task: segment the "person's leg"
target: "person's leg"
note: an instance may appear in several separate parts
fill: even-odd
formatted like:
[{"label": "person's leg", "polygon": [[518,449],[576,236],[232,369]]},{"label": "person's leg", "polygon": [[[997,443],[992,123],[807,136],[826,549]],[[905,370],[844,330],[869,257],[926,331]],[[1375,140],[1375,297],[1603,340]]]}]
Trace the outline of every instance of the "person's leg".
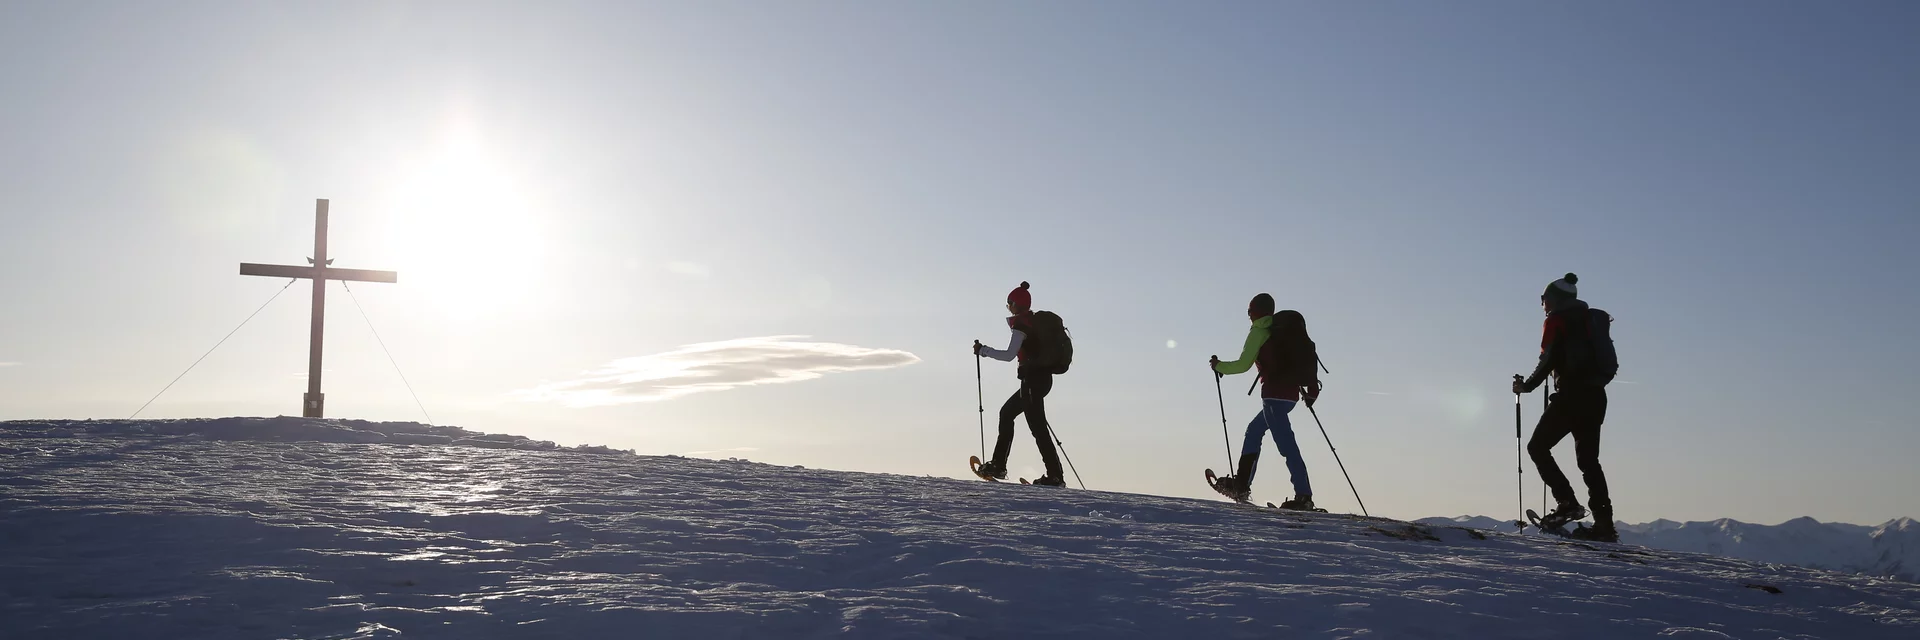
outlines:
[{"label": "person's leg", "polygon": [[1541,478],[1545,481],[1558,504],[1577,503],[1577,498],[1568,479],[1553,459],[1551,449],[1571,432],[1570,422],[1566,417],[1568,407],[1556,397],[1541,417],[1527,445],[1527,450]]},{"label": "person's leg", "polygon": [[1272,399],[1263,400],[1263,414],[1267,416],[1273,438],[1278,450],[1284,455],[1296,496],[1312,496],[1312,491],[1305,462],[1290,423],[1289,413],[1296,403],[1292,401]]},{"label": "person's leg", "polygon": [[1269,423],[1263,412],[1254,416],[1250,421],[1243,440],[1243,445],[1234,477],[1241,489],[1249,491],[1256,472],[1264,437],[1269,429]]},{"label": "person's leg", "polygon": [[1023,381],[1023,389],[1027,395],[1026,417],[1030,430],[1034,436],[1047,475],[1055,479],[1064,479],[1059,458],[1054,444],[1045,412],[1044,399],[1051,389],[1053,375],[1041,373],[1029,373],[1027,379]]},{"label": "person's leg", "polygon": [[1003,470],[1008,460],[1014,432],[1014,419],[1028,410],[1027,389],[1023,380],[1022,387],[1008,398],[999,412],[998,432],[990,464],[997,465]]},{"label": "person's leg", "polygon": [[1575,441],[1577,465],[1589,490],[1589,504],[1597,523],[1606,523],[1610,525],[1613,521],[1613,509],[1605,476],[1599,460],[1601,433],[1607,406],[1607,398],[1603,388],[1597,388],[1590,391],[1583,391],[1569,416],[1572,425],[1571,434]]}]

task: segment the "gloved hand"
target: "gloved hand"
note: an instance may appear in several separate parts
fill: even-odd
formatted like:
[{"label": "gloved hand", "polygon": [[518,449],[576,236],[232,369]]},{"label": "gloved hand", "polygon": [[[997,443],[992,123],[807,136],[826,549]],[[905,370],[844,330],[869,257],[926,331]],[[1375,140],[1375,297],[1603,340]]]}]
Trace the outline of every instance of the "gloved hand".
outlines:
[{"label": "gloved hand", "polygon": [[1315,381],[1314,383],[1305,388],[1303,396],[1304,402],[1309,409],[1313,408],[1322,389],[1319,382]]},{"label": "gloved hand", "polygon": [[972,351],[974,355],[978,356],[983,345],[978,340],[974,340],[972,347]]},{"label": "gloved hand", "polygon": [[1217,355],[1215,355],[1210,357],[1210,369],[1216,373],[1216,377],[1224,377],[1218,370],[1217,367],[1221,362]]},{"label": "gloved hand", "polygon": [[1524,378],[1517,374],[1513,376],[1512,391],[1515,395],[1525,394],[1529,392],[1526,386]]}]

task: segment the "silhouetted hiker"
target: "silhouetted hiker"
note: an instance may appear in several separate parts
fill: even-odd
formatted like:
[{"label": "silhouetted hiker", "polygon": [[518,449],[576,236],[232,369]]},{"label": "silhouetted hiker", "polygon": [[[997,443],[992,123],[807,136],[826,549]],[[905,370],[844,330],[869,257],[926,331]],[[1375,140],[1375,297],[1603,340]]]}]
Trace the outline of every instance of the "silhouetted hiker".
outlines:
[{"label": "silhouetted hiker", "polygon": [[972,346],[976,355],[1002,361],[1018,361],[1017,373],[1021,386],[1006,402],[999,413],[998,434],[992,457],[975,471],[983,477],[1006,479],[1006,466],[1012,442],[1015,417],[1024,413],[1045,467],[1045,475],[1033,481],[1035,485],[1064,486],[1064,476],[1047,421],[1044,399],[1052,389],[1054,376],[1066,372],[1071,362],[1072,346],[1060,317],[1050,312],[1032,310],[1029,282],[1023,282],[1007,296],[1007,308],[1013,314],[1006,319],[1010,330],[1009,346],[1004,350],[983,345],[977,339]]},{"label": "silhouetted hiker", "polygon": [[1287,414],[1303,398],[1310,407],[1316,400],[1321,388],[1317,373],[1318,360],[1313,342],[1308,335],[1303,316],[1298,311],[1286,310],[1275,314],[1275,301],[1268,293],[1260,293],[1250,301],[1247,313],[1252,324],[1241,355],[1235,361],[1223,362],[1216,356],[1210,357],[1210,366],[1217,375],[1239,374],[1257,366],[1261,377],[1262,411],[1249,423],[1235,475],[1217,479],[1215,489],[1238,501],[1246,501],[1250,492],[1265,434],[1271,433],[1278,449],[1286,459],[1295,496],[1279,505],[1284,509],[1315,510],[1308,473]]},{"label": "silhouetted hiker", "polygon": [[1569,434],[1575,439],[1576,460],[1589,491],[1589,502],[1597,525],[1591,529],[1582,528],[1572,532],[1573,537],[1610,542],[1618,541],[1607,483],[1599,461],[1600,433],[1609,403],[1605,387],[1618,371],[1618,361],[1610,335],[1611,316],[1577,299],[1577,275],[1570,273],[1548,285],[1540,300],[1546,314],[1539,362],[1531,376],[1513,381],[1515,394],[1530,393],[1552,375],[1555,390],[1526,447],[1557,503],[1556,509],[1541,518],[1541,528],[1556,528],[1585,517],[1588,511],[1579,504],[1570,482],[1554,460],[1550,450]]}]

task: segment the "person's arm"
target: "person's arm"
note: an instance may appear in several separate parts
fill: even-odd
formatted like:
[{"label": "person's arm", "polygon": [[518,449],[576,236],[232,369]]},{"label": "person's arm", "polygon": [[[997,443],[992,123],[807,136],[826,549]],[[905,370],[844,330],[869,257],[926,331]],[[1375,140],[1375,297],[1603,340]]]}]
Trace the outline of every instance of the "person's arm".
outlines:
[{"label": "person's arm", "polygon": [[1020,351],[1026,336],[1022,331],[1015,329],[1011,333],[1009,345],[1006,350],[1001,350],[988,346],[982,345],[978,351],[979,355],[1000,361],[1012,361]]},{"label": "person's arm", "polygon": [[1269,335],[1269,330],[1256,327],[1251,329],[1244,345],[1242,355],[1235,361],[1220,361],[1214,368],[1217,373],[1228,375],[1243,373],[1251,368],[1258,356],[1260,350]]},{"label": "person's arm", "polygon": [[1558,338],[1564,321],[1559,315],[1551,315],[1544,321],[1541,355],[1535,370],[1521,385],[1525,393],[1529,393],[1540,386],[1553,371],[1559,360],[1561,342]]}]

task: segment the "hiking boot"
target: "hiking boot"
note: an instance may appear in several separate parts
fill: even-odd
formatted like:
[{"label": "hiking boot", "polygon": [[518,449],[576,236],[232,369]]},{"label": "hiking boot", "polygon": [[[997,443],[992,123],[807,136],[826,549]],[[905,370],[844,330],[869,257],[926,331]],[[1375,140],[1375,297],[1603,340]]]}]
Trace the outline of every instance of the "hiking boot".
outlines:
[{"label": "hiking boot", "polygon": [[1240,502],[1247,502],[1251,492],[1234,476],[1216,477],[1214,488],[1219,492],[1233,500]]},{"label": "hiking boot", "polygon": [[[1577,502],[1565,502],[1558,505],[1555,510],[1541,517],[1541,527],[1546,528],[1560,527],[1572,522],[1580,520],[1588,515],[1588,511]],[[1611,528],[1611,522],[1607,525]]]},{"label": "hiking boot", "polygon": [[1030,484],[1038,486],[1046,486],[1063,487],[1064,483],[1063,479],[1049,475],[1044,475],[1030,482]]},{"label": "hiking boot", "polygon": [[1293,498],[1285,501],[1278,508],[1289,510],[1314,511],[1316,508],[1310,495],[1298,495]]},{"label": "hiking boot", "polygon": [[1568,538],[1580,540],[1613,543],[1619,543],[1619,534],[1612,523],[1600,523],[1593,527],[1580,527],[1569,533]]},{"label": "hiking boot", "polygon": [[983,477],[990,477],[996,480],[1005,480],[1007,477],[1007,471],[1004,462],[993,462],[989,461],[980,465],[975,473]]}]

